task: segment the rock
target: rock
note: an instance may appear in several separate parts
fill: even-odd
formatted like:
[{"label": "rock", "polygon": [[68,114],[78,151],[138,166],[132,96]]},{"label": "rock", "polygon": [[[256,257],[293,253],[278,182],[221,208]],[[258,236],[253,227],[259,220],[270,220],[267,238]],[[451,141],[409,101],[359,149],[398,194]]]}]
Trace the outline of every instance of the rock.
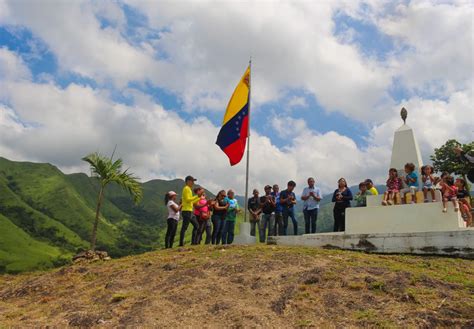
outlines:
[{"label": "rock", "polygon": [[177,264],[173,263],[168,263],[162,266],[163,270],[167,271],[171,271],[178,268]]},{"label": "rock", "polygon": [[109,260],[112,258],[104,251],[98,251],[86,250],[88,251],[83,251],[79,253],[73,257],[73,262],[76,263],[85,261],[89,262],[98,261],[104,261]]}]

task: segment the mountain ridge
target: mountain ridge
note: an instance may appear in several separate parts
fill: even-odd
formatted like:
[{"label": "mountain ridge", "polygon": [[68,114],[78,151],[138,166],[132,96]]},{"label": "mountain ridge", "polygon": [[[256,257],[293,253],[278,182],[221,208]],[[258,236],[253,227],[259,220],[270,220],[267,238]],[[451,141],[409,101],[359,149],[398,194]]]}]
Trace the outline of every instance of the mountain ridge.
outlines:
[{"label": "mountain ridge", "polygon": [[[12,256],[0,259],[0,272],[16,272],[49,268],[68,261],[77,252],[88,248],[90,235],[95,212],[98,184],[97,180],[83,173],[65,174],[54,165],[47,163],[41,163],[13,161],[0,157],[0,214],[2,218],[2,226],[9,227],[9,234],[16,232],[27,245],[43,246],[45,257],[37,257],[27,253],[21,258],[21,250],[15,247],[14,240],[6,239],[6,230],[0,231],[0,251]],[[142,183],[144,198],[140,205],[134,205],[127,193],[117,186],[111,185],[107,187],[103,204],[98,231],[98,249],[107,250],[114,258],[152,250],[161,246],[166,222],[167,210],[162,198],[168,190],[180,191],[184,184],[184,180],[176,179],[169,181],[155,179]]]}]

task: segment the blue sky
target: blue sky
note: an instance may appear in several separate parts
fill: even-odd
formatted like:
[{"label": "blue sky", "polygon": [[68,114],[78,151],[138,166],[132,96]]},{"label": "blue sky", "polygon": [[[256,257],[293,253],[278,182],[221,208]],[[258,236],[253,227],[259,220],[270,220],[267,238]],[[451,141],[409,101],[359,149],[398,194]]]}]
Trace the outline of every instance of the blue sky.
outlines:
[{"label": "blue sky", "polygon": [[[60,3],[37,6],[32,2],[7,2],[0,10],[0,46],[2,50],[5,90],[0,96],[5,127],[10,127],[9,119],[32,128],[12,130],[6,137],[17,140],[17,148],[4,146],[5,154],[16,158],[53,162],[66,171],[82,170],[83,165],[75,159],[39,152],[32,141],[40,140],[41,127],[64,142],[58,148],[72,149],[63,127],[59,126],[58,116],[64,116],[64,123],[73,115],[84,129],[73,133],[78,153],[97,146],[92,136],[103,126],[108,145],[124,139],[122,154],[129,159],[143,177],[178,177],[189,171],[188,167],[169,158],[186,159],[187,148],[179,146],[178,155],[167,149],[169,143],[178,144],[189,135],[200,136],[210,153],[196,158],[197,171],[213,186],[219,186],[218,179],[234,185],[243,174],[242,167],[228,168],[213,143],[231,93],[245,69],[249,54],[253,55],[252,128],[255,132],[255,160],[268,165],[255,169],[254,180],[262,185],[261,177],[276,176],[283,181],[300,172],[326,177],[321,184],[330,186],[335,177],[345,175],[353,179],[370,174],[383,179],[393,131],[399,125],[398,112],[401,106],[409,106],[409,122],[417,122],[424,159],[445,138],[473,139],[452,132],[473,122],[467,119],[459,123],[455,119],[468,113],[464,106],[472,99],[472,75],[462,67],[472,68],[472,42],[465,27],[472,23],[465,11],[472,10],[472,5],[429,2],[423,4],[407,1],[384,5],[364,2],[296,5],[290,2],[257,2],[248,8],[248,15],[241,17],[245,6],[238,3],[201,2],[172,4],[128,1],[80,2],[70,6]],[[440,136],[432,136],[422,122],[428,112],[450,124]],[[104,125],[92,120],[104,114],[114,119]],[[306,160],[306,143],[311,143],[315,158]],[[344,162],[354,158],[354,168],[341,172]],[[176,127],[170,135],[161,135],[165,124]],[[150,145],[136,147],[132,140],[149,140]],[[281,161],[290,168],[283,174],[278,170]],[[52,107],[66,105],[56,110],[47,110],[49,101]],[[328,169],[328,163],[338,163],[337,167]],[[379,161],[369,161],[376,155],[381,157]],[[29,98],[40,95],[36,103]],[[465,54],[459,58],[459,49],[463,49]],[[82,133],[88,138],[76,140]],[[125,116],[130,124],[120,122]],[[134,138],[124,138],[125,131]],[[19,94],[24,89],[32,94]]]}]

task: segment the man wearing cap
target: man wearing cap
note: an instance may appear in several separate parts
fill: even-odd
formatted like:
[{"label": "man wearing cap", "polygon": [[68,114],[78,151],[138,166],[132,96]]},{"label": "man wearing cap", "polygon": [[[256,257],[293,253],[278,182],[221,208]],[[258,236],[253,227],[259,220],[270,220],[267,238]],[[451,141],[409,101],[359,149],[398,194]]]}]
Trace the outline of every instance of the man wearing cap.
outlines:
[{"label": "man wearing cap", "polygon": [[186,231],[190,222],[193,226],[192,237],[192,244],[197,244],[197,238],[198,224],[197,220],[193,214],[193,205],[200,200],[200,195],[194,196],[192,190],[193,185],[196,180],[193,176],[187,176],[185,179],[185,185],[182,191],[182,215],[183,221],[180,234],[180,246],[184,246],[184,240]]},{"label": "man wearing cap", "polygon": [[272,189],[271,185],[266,185],[264,189],[265,195],[260,198],[260,204],[262,212],[263,213],[260,225],[260,242],[264,243],[266,241],[267,231],[268,227],[268,236],[272,236],[274,231],[274,218],[272,214],[275,210],[276,203],[275,198],[271,193]]}]

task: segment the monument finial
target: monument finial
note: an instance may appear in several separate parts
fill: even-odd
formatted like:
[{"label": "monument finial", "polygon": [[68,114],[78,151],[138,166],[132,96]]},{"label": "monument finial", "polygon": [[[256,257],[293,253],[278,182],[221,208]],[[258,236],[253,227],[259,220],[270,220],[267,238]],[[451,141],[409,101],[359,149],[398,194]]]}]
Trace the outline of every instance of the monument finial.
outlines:
[{"label": "monument finial", "polygon": [[403,107],[402,106],[401,112],[400,112],[402,120],[403,120],[404,124],[406,124],[407,114],[408,114],[407,110]]}]

